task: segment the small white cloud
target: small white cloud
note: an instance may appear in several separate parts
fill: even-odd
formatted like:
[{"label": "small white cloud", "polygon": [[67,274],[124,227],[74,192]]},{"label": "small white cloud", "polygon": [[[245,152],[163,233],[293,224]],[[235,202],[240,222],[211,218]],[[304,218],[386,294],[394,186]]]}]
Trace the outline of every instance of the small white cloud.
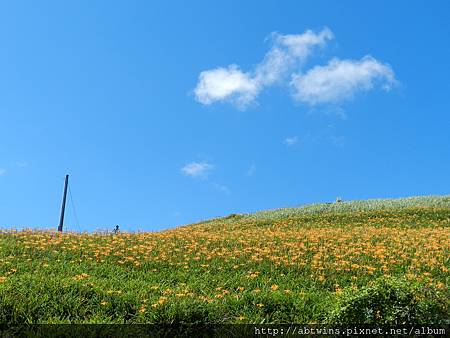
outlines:
[{"label": "small white cloud", "polygon": [[367,56],[359,60],[346,60],[332,59],[327,66],[316,66],[310,70],[304,75],[295,74],[292,78],[291,85],[294,91],[293,95],[296,100],[312,105],[327,103],[337,103],[352,98],[357,91],[367,91],[373,88],[376,84],[380,84],[384,90],[389,90],[396,82],[394,72],[390,66],[386,64],[382,64],[371,56]]},{"label": "small white cloud", "polygon": [[323,47],[327,40],[334,38],[332,33],[327,27],[317,34],[310,30],[298,35],[283,35],[276,33],[271,33],[273,45],[264,57],[262,62],[256,66],[255,70],[251,72],[244,72],[236,65],[230,65],[225,68],[221,67],[210,70],[202,71],[199,76],[198,82],[194,92],[197,101],[205,105],[209,105],[216,102],[230,102],[243,109],[253,102],[264,87],[271,85],[283,78],[293,66],[300,65],[306,60],[315,46]]},{"label": "small white cloud", "polygon": [[4,168],[0,168],[0,176],[4,176],[7,172],[8,171]]},{"label": "small white cloud", "polygon": [[296,144],[297,142],[298,144],[298,137],[296,136],[292,137],[289,137],[284,140],[284,144],[286,144],[288,146],[292,146]]},{"label": "small white cloud", "polygon": [[181,170],[185,175],[196,178],[205,178],[210,171],[214,168],[214,166],[209,164],[206,162],[191,162],[193,163],[186,164]]},{"label": "small white cloud", "polygon": [[259,90],[258,85],[250,75],[242,72],[236,65],[231,65],[226,68],[217,68],[212,70],[204,71],[200,73],[198,84],[195,90],[195,94],[198,101],[203,104],[208,105],[218,101],[229,101],[243,108],[254,100],[257,95]]}]

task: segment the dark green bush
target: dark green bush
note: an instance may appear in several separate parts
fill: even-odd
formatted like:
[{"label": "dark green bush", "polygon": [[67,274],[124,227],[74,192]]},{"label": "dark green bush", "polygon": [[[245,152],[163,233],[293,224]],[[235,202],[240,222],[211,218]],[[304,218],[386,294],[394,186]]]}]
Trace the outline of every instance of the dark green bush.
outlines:
[{"label": "dark green bush", "polygon": [[410,282],[403,278],[384,277],[380,277],[371,284],[358,290],[350,288],[345,289],[338,300],[337,305],[329,314],[326,321],[333,324],[378,324],[393,325],[416,324],[449,324],[449,318],[448,312],[449,304],[448,298],[436,289],[432,289],[426,285]]}]

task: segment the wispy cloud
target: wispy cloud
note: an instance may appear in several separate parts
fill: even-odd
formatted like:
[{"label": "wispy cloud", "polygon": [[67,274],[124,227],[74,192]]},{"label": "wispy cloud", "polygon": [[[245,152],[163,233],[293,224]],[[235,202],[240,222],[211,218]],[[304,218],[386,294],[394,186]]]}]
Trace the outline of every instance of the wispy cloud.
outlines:
[{"label": "wispy cloud", "polygon": [[249,177],[253,176],[256,170],[256,165],[252,164],[247,171],[247,176],[251,176]]},{"label": "wispy cloud", "polygon": [[196,178],[206,178],[208,174],[214,167],[214,166],[206,162],[192,162],[187,164],[182,168],[181,169],[182,173],[188,176]]},{"label": "wispy cloud", "polygon": [[4,168],[0,168],[0,176],[4,176],[7,172],[8,171]]},{"label": "wispy cloud", "polygon": [[315,47],[324,47],[327,41],[333,38],[333,33],[328,28],[324,28],[321,32],[317,34],[308,29],[305,33],[296,35],[283,35],[276,33],[271,34],[273,45],[260,64],[256,67],[254,79],[263,86],[270,85],[280,80],[291,70],[293,66],[301,66],[305,62],[312,52]]},{"label": "wispy cloud", "polygon": [[231,192],[229,188],[225,185],[210,181],[208,177],[209,173],[214,169],[213,165],[206,162],[191,162],[182,167],[181,171],[184,175],[189,176],[195,178],[199,178],[203,180],[215,190],[221,193],[230,194]]},{"label": "wispy cloud", "polygon": [[226,186],[221,184],[216,183],[212,183],[213,188],[218,191],[222,193],[229,194],[231,193],[230,189]]},{"label": "wispy cloud", "polygon": [[28,167],[28,162],[24,161],[18,161],[20,162],[16,162],[16,166],[19,168],[24,168]]},{"label": "wispy cloud", "polygon": [[298,143],[298,137],[296,136],[292,137],[289,137],[285,139],[284,139],[283,143],[288,146],[292,146]]},{"label": "wispy cloud", "polygon": [[293,97],[298,101],[313,105],[327,103],[338,103],[350,99],[359,91],[367,91],[373,88],[378,84],[385,90],[389,90],[396,82],[393,70],[388,64],[383,64],[370,56],[366,56],[359,60],[340,60],[336,58],[331,60],[326,66],[316,66],[310,70],[305,75],[299,74],[293,75],[291,82],[293,90]]},{"label": "wispy cloud", "polygon": [[344,136],[329,135],[329,139],[333,145],[339,147],[343,147],[345,145],[346,139]]},{"label": "wispy cloud", "polygon": [[333,33],[328,28],[324,28],[321,32],[317,34],[310,30],[298,35],[283,35],[276,33],[271,33],[272,47],[265,55],[262,62],[256,66],[254,70],[249,72],[243,72],[237,65],[233,64],[226,67],[221,67],[201,72],[194,93],[197,101],[205,105],[209,105],[216,102],[224,101],[233,103],[241,109],[245,109],[250,104],[254,101],[262,89],[279,81],[288,74],[292,67],[302,65],[316,46],[323,47],[327,41],[333,38]]}]

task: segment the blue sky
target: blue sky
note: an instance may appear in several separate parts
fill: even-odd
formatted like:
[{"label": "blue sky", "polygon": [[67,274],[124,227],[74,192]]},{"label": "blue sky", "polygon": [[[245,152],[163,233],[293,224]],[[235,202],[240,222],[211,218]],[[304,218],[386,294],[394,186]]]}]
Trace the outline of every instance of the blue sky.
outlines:
[{"label": "blue sky", "polygon": [[450,81],[450,6],[448,1],[374,1],[302,1],[215,1],[149,1],[3,2],[0,6],[0,226],[57,227],[64,177],[68,172],[78,223],[69,199],[65,224],[69,230],[91,230],[119,225],[126,230],[157,230],[228,214],[330,201],[341,195],[343,200],[449,194],[450,181]]}]

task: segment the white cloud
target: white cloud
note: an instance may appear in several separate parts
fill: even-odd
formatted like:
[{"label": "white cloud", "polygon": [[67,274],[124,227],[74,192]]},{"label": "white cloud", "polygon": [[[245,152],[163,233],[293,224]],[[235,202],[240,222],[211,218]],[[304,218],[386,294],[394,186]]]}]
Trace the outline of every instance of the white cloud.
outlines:
[{"label": "white cloud", "polygon": [[205,178],[209,172],[210,171],[214,168],[214,166],[205,162],[191,162],[193,163],[186,164],[181,170],[185,175],[196,178]]},{"label": "white cloud", "polygon": [[0,176],[4,176],[7,172],[8,171],[4,168],[0,168]]},{"label": "white cloud", "polygon": [[252,79],[250,75],[242,72],[236,65],[231,65],[226,68],[218,68],[211,70],[201,72],[199,78],[199,82],[195,90],[195,94],[198,101],[203,104],[208,105],[217,101],[229,100],[240,107],[244,107],[251,102],[252,102],[257,95],[259,90],[258,85],[254,79]]},{"label": "white cloud", "polygon": [[326,41],[333,38],[333,33],[327,27],[317,34],[310,30],[298,35],[283,35],[276,33],[272,33],[273,44],[271,48],[266,54],[261,63],[257,65],[254,71],[248,73],[241,71],[237,65],[230,65],[226,68],[220,67],[211,70],[201,71],[198,82],[194,92],[197,101],[205,105],[209,105],[216,102],[225,101],[236,104],[239,108],[243,109],[254,101],[262,89],[279,81],[289,72],[293,66],[300,65],[305,61],[315,46],[323,47],[326,43]]},{"label": "white cloud", "polygon": [[308,29],[304,34],[294,35],[283,35],[276,33],[272,33],[273,45],[271,49],[265,56],[263,61],[256,67],[255,74],[255,80],[261,85],[270,85],[280,80],[293,66],[300,65],[306,60],[315,46],[324,47],[327,41],[333,38],[333,33],[327,27],[317,34]]},{"label": "white cloud", "polygon": [[352,98],[357,91],[367,91],[375,87],[379,83],[383,89],[388,90],[396,83],[394,72],[388,64],[383,64],[370,56],[366,56],[359,60],[340,60],[336,58],[332,59],[327,66],[316,66],[310,70],[305,75],[297,74],[293,75],[291,85],[294,91],[293,94],[294,99],[312,105],[327,103],[337,103]]},{"label": "white cloud", "polygon": [[297,142],[298,144],[298,137],[296,136],[292,137],[289,137],[284,140],[284,144],[288,145],[286,146],[291,146],[296,144]]}]

